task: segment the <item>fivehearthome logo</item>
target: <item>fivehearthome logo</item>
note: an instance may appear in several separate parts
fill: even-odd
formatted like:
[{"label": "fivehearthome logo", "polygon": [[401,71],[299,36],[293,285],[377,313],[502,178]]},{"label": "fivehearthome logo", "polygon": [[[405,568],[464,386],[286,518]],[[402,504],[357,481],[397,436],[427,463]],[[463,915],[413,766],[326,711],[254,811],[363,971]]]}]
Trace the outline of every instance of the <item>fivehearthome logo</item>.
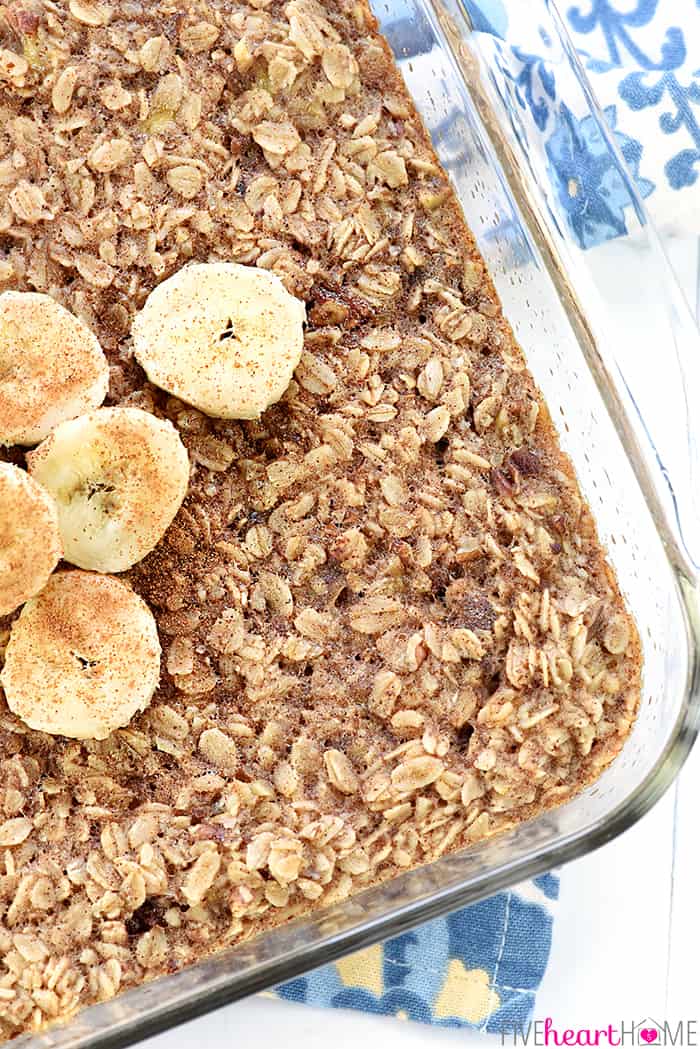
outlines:
[{"label": "fivehearthome logo", "polygon": [[698,1020],[690,1020],[674,1023],[658,1021],[649,1016],[635,1022],[622,1021],[599,1028],[558,1028],[550,1017],[543,1020],[536,1020],[524,1025],[516,1025],[500,1029],[502,1046],[529,1047],[577,1046],[600,1047],[632,1047],[637,1046],[641,1049],[660,1049],[664,1047],[678,1047],[682,1049],[698,1046]]}]

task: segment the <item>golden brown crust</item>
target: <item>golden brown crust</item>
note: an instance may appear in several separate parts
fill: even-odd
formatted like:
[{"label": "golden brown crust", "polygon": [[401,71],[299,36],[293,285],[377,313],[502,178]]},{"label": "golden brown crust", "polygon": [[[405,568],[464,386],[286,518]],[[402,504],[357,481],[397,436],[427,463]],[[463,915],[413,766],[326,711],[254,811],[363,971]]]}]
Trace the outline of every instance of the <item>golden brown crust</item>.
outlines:
[{"label": "golden brown crust", "polygon": [[[38,282],[90,317],[113,363],[112,403],[137,403],[175,421],[195,463],[188,498],[162,544],[129,577],[155,611],[165,651],[162,685],[148,712],[103,744],[79,746],[24,733],[12,719],[0,731],[14,755],[0,766],[9,830],[0,823],[0,846],[10,843],[18,877],[5,879],[0,944],[13,997],[0,1023],[8,1035],[198,958],[209,951],[506,828],[575,794],[613,759],[627,737],[639,700],[639,642],[573,476],[463,219],[365,3],[204,0],[130,5],[129,17],[80,0],[80,18],[59,2],[36,30],[42,46],[58,47],[55,80],[31,70],[7,98],[7,157],[20,139],[35,181],[60,219],[33,216],[34,256],[15,247],[1,272],[22,287]],[[224,258],[271,268],[307,306],[306,348],[287,396],[257,423],[215,422],[145,384],[130,356],[130,320],[155,283],[191,259]],[[41,987],[48,957],[68,960],[60,990],[36,1000],[24,988]],[[40,778],[48,766],[57,792],[47,795]],[[39,120],[52,92],[53,116]],[[46,182],[49,161],[60,189]]]}]

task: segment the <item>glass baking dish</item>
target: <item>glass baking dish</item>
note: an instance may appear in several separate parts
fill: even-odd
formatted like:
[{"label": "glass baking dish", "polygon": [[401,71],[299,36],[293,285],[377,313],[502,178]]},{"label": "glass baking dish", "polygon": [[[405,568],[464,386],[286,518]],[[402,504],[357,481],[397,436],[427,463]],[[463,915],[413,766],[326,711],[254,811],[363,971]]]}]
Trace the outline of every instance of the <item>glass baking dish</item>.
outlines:
[{"label": "glass baking dish", "polygon": [[[452,179],[510,318],[574,465],[643,638],[645,665],[642,703],[636,727],[621,756],[596,784],[571,802],[511,832],[435,862],[306,919],[298,920],[184,970],[81,1012],[71,1023],[18,1041],[16,1046],[76,1048],[124,1046],[461,906],[593,850],[631,825],[662,795],[682,765],[698,728],[698,566],[700,562],[700,524],[693,484],[699,480],[690,405],[699,386],[700,343],[694,323],[569,41],[554,5],[546,0],[501,0],[510,24],[495,36],[468,0],[374,0],[373,6],[440,157]],[[583,251],[580,237],[610,204],[612,189],[617,203],[617,233],[629,230],[602,247]],[[558,141],[542,133],[542,106],[555,107]],[[580,160],[595,159],[581,175]]]}]

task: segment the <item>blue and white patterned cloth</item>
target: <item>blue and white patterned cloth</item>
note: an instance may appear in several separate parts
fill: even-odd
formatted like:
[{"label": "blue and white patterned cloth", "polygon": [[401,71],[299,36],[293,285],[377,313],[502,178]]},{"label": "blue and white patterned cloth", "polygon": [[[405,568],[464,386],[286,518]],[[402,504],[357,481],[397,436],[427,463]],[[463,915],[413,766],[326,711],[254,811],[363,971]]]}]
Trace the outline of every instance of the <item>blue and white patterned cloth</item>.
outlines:
[{"label": "blue and white patterned cloth", "polygon": [[[551,873],[280,986],[275,992],[280,998],[317,1005],[355,1009],[450,1027],[466,1026],[493,1033],[531,1019],[536,995],[547,965],[551,943],[553,908],[559,892],[559,879]],[[700,0],[561,0],[561,11],[612,130],[655,220],[667,232],[700,232]],[[490,36],[504,63],[503,70],[513,86],[517,106],[529,110],[544,145],[548,174],[571,229],[582,248],[589,248],[627,232],[634,220],[628,196],[591,116],[572,112],[558,95],[556,63],[547,60],[551,41],[541,33],[541,50],[534,54],[513,47],[508,18],[531,18],[526,0],[464,0],[476,31]]]},{"label": "blue and white patterned cloth", "polygon": [[526,1023],[532,1016],[536,992],[544,975],[551,945],[552,910],[559,893],[559,878],[549,873],[513,889],[426,924],[413,931],[357,953],[276,988],[276,995],[287,1000],[323,1006],[354,1009],[447,1027],[470,1027],[492,1033]]},{"label": "blue and white patterned cloth", "polygon": [[[569,29],[610,124],[621,141],[640,190],[655,221],[667,232],[700,231],[700,8],[700,0],[585,0],[565,10]],[[597,237],[615,236],[615,229],[599,229]]]},{"label": "blue and white patterned cloth", "polygon": [[[558,6],[608,122],[656,225],[667,235],[700,232],[700,0],[559,0]],[[557,191],[560,205],[580,246],[587,249],[635,229],[635,219],[629,196],[594,120],[587,114],[570,111],[551,42],[545,30],[527,52],[512,44],[526,25],[532,37],[532,7],[524,0],[465,0],[477,30],[492,37],[498,63],[513,86],[517,104],[528,111],[538,130],[537,146],[545,145],[550,181]]]}]

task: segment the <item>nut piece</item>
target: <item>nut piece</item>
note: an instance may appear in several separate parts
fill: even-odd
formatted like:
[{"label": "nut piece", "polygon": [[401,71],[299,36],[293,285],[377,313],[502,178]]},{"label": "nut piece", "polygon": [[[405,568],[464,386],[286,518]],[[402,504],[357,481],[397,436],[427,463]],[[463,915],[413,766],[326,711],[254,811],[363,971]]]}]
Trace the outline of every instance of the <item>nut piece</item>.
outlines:
[{"label": "nut piece", "polygon": [[139,940],[136,949],[136,959],[144,968],[156,970],[163,964],[168,952],[168,941],[164,931],[161,927],[157,926],[142,935]]},{"label": "nut piece", "polygon": [[383,181],[391,188],[397,188],[408,184],[408,176],[404,159],[395,150],[389,150],[378,154],[371,162],[368,167],[369,173],[374,175],[379,181]]}]

